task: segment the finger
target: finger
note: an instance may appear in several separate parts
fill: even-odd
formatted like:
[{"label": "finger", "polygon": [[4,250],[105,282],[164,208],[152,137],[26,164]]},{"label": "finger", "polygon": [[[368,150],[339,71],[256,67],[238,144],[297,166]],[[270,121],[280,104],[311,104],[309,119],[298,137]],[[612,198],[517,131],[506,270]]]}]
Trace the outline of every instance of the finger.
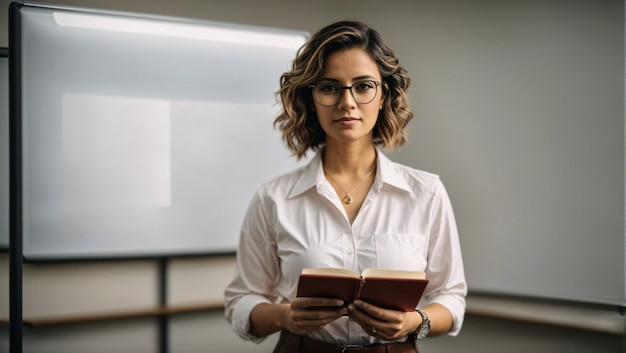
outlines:
[{"label": "finger", "polygon": [[393,323],[402,322],[406,313],[402,311],[391,310],[382,308],[360,300],[356,300],[353,304],[357,308],[371,317],[379,321]]},{"label": "finger", "polygon": [[301,297],[293,300],[291,304],[292,308],[300,309],[313,308],[322,308],[337,309],[345,304],[342,300],[329,298],[309,297]]},{"label": "finger", "polygon": [[361,326],[364,331],[370,335],[375,337],[382,338],[388,337],[389,331],[388,327],[389,323],[383,320],[380,320],[370,315],[365,311],[360,309],[353,305],[349,305],[349,314],[350,318],[360,326]]},{"label": "finger", "polygon": [[381,337],[379,335],[381,334],[375,326],[370,326],[369,329],[370,335],[377,337]]},{"label": "finger", "polygon": [[384,319],[385,313],[387,310],[376,306],[364,301],[360,300],[355,300],[353,304],[358,308],[362,310],[368,314],[373,317]]},{"label": "finger", "polygon": [[[357,308],[353,305],[350,304],[348,314],[350,319],[357,323],[357,324],[363,328],[363,330],[370,334],[375,333],[372,331],[379,331],[376,327],[380,327],[381,322],[378,322],[372,317],[365,312]],[[374,326],[375,330],[371,330]]]},{"label": "finger", "polygon": [[351,303],[348,307],[349,316],[356,321],[365,325],[370,325],[375,321],[379,322],[383,322],[383,320],[380,320],[369,312],[363,308],[357,306]]},{"label": "finger", "polygon": [[305,309],[293,309],[293,306],[290,315],[293,322],[308,322],[307,325],[315,326],[324,325],[337,319],[347,314],[347,308],[341,307],[309,307]]},{"label": "finger", "polygon": [[374,325],[363,325],[362,328],[368,335],[379,338],[384,339],[388,337],[385,327],[381,327]]},{"label": "finger", "polygon": [[316,319],[292,318],[292,323],[296,330],[298,334],[306,334],[320,329],[324,327],[328,324],[335,320],[339,317],[333,317]]}]

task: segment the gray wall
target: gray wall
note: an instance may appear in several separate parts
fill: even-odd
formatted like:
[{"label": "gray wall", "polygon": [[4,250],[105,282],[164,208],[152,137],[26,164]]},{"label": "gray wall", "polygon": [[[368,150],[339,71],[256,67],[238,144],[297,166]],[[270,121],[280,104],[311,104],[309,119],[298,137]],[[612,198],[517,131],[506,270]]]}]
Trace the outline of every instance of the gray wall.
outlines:
[{"label": "gray wall", "polygon": [[[451,195],[460,230],[470,289],[520,295],[626,305],[624,263],[624,76],[624,23],[623,4],[619,1],[497,1],[459,1],[447,6],[432,4],[414,9],[416,29],[412,50],[405,53],[415,84],[411,94],[416,117],[409,146],[399,153],[398,158],[412,165],[439,173]],[[605,281],[595,280],[601,274]]]},{"label": "gray wall", "polygon": [[[601,178],[582,194],[588,199],[599,184],[604,199],[619,208],[609,207],[602,231],[576,245],[593,253],[609,243],[604,259],[599,251],[594,258],[604,260],[599,268],[616,280],[618,289],[608,288],[610,298],[624,299],[623,188],[623,67],[624,2],[620,1],[514,1],[466,1],[456,0],[434,1],[262,1],[146,1],[78,1],[60,0],[43,2],[290,28],[312,32],[330,21],[347,18],[362,19],[382,31],[414,79],[409,96],[417,116],[410,130],[411,143],[392,157],[402,162],[441,174],[450,192],[458,215],[470,287],[489,290],[493,284],[504,283],[504,294],[516,293],[508,278],[501,282],[497,274],[483,278],[494,266],[486,259],[507,258],[508,254],[493,252],[494,239],[480,233],[488,225],[517,230],[529,227],[518,219],[495,219],[492,212],[499,212],[489,201],[475,202],[482,188],[528,194],[538,185],[517,177],[515,165],[493,151],[475,151],[472,139],[500,141],[497,150],[504,151],[514,142],[530,136],[538,148],[522,150],[526,167],[567,162],[560,157],[577,158],[569,153],[547,158],[543,143],[565,136],[559,149],[580,148],[571,141],[589,138],[600,144],[610,139],[607,151],[622,143],[616,155],[603,156],[601,148],[584,157],[594,169],[611,174],[607,190]],[[153,260],[27,265],[24,271],[24,318],[40,318],[141,308],[156,304],[157,266]],[[624,349],[620,335],[579,331],[485,317],[481,314],[509,318],[515,315],[490,312],[489,298],[470,310],[464,332],[456,339],[446,337],[425,341],[422,351],[517,352],[618,352]],[[82,352],[115,351],[156,352],[156,321],[149,318],[29,329],[25,331],[25,352]],[[234,270],[232,256],[172,260],[168,295],[172,304],[221,301],[221,292]],[[225,324],[220,310],[213,312],[173,316],[171,328],[172,352],[226,352],[269,351],[273,337],[261,347],[237,340]],[[567,252],[560,257],[541,256],[541,267],[524,269],[531,274],[558,268],[550,277],[556,280],[581,272],[560,261],[585,258],[586,253]],[[540,214],[556,212],[562,219],[573,218],[572,213],[558,213],[559,200],[572,204],[569,189],[562,189],[559,178],[547,179],[560,192],[539,204]],[[500,158],[509,169],[500,170],[516,188],[502,188],[474,172],[485,171],[478,162],[493,166],[494,158]],[[0,269],[0,317],[8,317],[8,284],[7,256],[3,256]],[[560,119],[590,106],[604,108],[593,110],[592,120],[614,124],[599,128],[583,118],[570,125]],[[501,262],[517,274],[518,269],[534,263],[532,252],[523,257]],[[0,6],[0,46],[7,46],[7,1]],[[608,319],[599,319],[598,327],[606,320],[623,333],[624,319],[610,309]],[[571,319],[562,313],[573,311],[566,308],[556,314],[572,325],[587,324],[585,314]],[[547,297],[561,297],[568,288],[549,282]],[[580,170],[570,161],[556,171],[565,177]],[[586,296],[592,282],[575,289]],[[617,183],[616,200],[605,194]],[[546,238],[544,244],[561,243],[563,238]],[[6,330],[2,330],[1,350],[6,346]],[[532,221],[548,221],[535,213]],[[545,205],[556,205],[556,211],[544,210]],[[442,145],[442,141],[457,141],[458,145]],[[595,224],[596,219],[582,220],[583,224]],[[554,189],[549,187],[540,191],[548,195]],[[462,175],[454,168],[467,166]],[[529,290],[524,294],[532,297],[537,291]],[[618,166],[606,167],[618,158]],[[597,273],[583,274],[597,279]],[[532,210],[532,202],[522,208]],[[566,135],[554,135],[565,130]]]}]

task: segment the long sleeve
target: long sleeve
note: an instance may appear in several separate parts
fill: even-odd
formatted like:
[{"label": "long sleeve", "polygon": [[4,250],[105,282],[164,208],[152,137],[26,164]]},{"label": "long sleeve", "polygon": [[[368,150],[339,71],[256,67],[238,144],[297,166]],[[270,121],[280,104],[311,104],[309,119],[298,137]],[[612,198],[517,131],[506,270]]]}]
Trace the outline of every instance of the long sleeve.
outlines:
[{"label": "long sleeve", "polygon": [[453,328],[448,334],[454,336],[458,334],[463,323],[466,303],[465,299],[467,292],[467,288],[457,227],[449,198],[443,184],[438,183],[433,194],[430,218],[430,230],[431,230],[428,253],[427,277],[430,279],[428,295],[425,299],[430,303],[439,303],[448,309],[452,315],[454,321]]},{"label": "long sleeve", "polygon": [[269,303],[277,301],[277,296],[274,286],[278,273],[278,259],[276,255],[276,245],[271,235],[271,224],[267,218],[267,210],[264,206],[264,200],[263,192],[259,191],[254,197],[249,207],[243,222],[238,249],[238,254],[245,254],[245,256],[238,256],[235,275],[232,281],[225,290],[225,315],[227,320],[231,325],[235,333],[244,339],[259,342],[264,339],[249,334],[250,324],[250,313],[255,306],[261,303]]}]

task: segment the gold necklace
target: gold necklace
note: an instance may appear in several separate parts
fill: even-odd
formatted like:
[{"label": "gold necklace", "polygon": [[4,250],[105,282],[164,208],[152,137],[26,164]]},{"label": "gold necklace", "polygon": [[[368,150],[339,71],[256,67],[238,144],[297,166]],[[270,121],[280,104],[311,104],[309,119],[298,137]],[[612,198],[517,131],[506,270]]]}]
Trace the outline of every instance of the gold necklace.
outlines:
[{"label": "gold necklace", "polygon": [[345,196],[342,200],[344,204],[349,204],[353,203],[354,199],[350,196],[350,193],[356,189],[361,183],[375,171],[376,167],[376,160],[371,170],[364,176],[359,180],[357,184],[353,187],[351,191],[346,191],[330,174],[326,172],[325,168],[323,168],[324,172],[324,174],[328,176],[346,195]]}]

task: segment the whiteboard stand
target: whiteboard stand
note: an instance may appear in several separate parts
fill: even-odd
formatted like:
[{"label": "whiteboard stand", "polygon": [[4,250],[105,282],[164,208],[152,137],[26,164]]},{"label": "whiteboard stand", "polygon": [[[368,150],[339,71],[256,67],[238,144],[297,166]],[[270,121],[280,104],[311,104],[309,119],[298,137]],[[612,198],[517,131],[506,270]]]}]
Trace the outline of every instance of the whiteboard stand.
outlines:
[{"label": "whiteboard stand", "polygon": [[[9,159],[10,168],[9,173],[10,186],[9,197],[10,220],[9,257],[9,266],[10,274],[9,281],[10,291],[9,296],[10,300],[9,347],[11,353],[22,353],[23,326],[22,307],[23,303],[22,292],[23,244],[21,235],[22,231],[22,209],[21,205],[22,195],[22,179],[21,152],[19,148],[11,148]],[[9,86],[13,88],[9,93],[9,116],[10,146],[17,146],[21,135],[21,120],[16,118],[21,116],[22,105],[20,99],[20,95],[15,93],[21,91],[21,75],[15,70],[9,70]],[[9,11],[9,26],[21,26],[18,6],[12,2]],[[19,51],[14,50],[9,53],[9,65],[17,68],[21,61]],[[21,40],[19,31],[9,31],[9,47],[15,47]]]}]

